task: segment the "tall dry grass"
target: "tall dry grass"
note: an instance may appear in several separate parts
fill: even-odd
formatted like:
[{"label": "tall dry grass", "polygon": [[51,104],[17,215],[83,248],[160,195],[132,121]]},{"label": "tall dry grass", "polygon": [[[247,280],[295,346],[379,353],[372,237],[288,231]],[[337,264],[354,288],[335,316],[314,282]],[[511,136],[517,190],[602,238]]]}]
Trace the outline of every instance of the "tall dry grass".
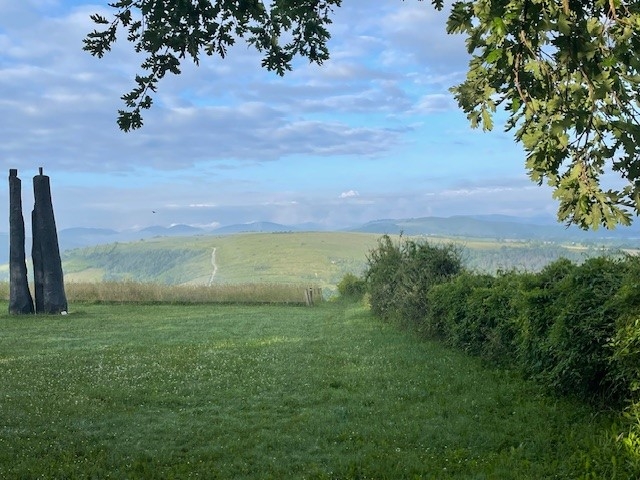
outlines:
[{"label": "tall dry grass", "polygon": [[[292,284],[250,284],[206,286],[202,285],[186,285],[180,286],[149,283],[141,283],[130,281],[120,282],[69,282],[64,285],[68,303],[80,302],[85,303],[156,303],[189,304],[223,303],[232,304],[307,304],[307,291],[313,288],[313,297],[315,302],[322,301],[322,290],[315,286]],[[0,297],[8,301],[9,295],[9,286],[8,282],[1,282],[0,287]]]}]

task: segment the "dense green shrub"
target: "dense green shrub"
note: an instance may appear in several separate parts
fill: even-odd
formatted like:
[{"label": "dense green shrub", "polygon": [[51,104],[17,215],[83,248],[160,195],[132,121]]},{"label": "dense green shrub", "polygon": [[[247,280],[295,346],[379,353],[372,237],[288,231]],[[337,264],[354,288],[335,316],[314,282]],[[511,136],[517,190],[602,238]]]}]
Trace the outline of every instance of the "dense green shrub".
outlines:
[{"label": "dense green shrub", "polygon": [[494,279],[487,275],[478,275],[465,271],[450,282],[433,286],[428,295],[429,308],[422,331],[428,334],[440,336],[449,344],[470,351],[474,351],[473,345],[478,344],[473,338],[480,334],[470,324],[474,323],[474,316],[470,309],[470,297],[480,289],[486,288]]},{"label": "dense green shrub", "polygon": [[[612,349],[610,359],[611,368],[608,379],[610,384],[616,387],[618,395],[625,399],[640,400],[640,314],[633,317],[624,317],[618,320],[615,333],[608,346]],[[640,414],[640,401],[638,404],[638,411]]]},{"label": "dense green shrub", "polygon": [[399,309],[398,313],[403,321],[419,326],[423,322],[428,309],[428,292],[434,286],[446,282],[457,275],[462,269],[462,262],[457,248],[452,245],[436,245],[425,242],[404,241],[402,252],[403,256],[403,262],[400,279],[401,287],[398,292],[400,299]]},{"label": "dense green shrub", "polygon": [[[427,294],[428,307],[427,314],[418,329],[422,335],[428,338],[437,338],[449,343],[452,325],[456,323],[457,319],[463,315],[464,309],[464,304],[459,301],[467,293],[465,288],[466,284],[465,279],[460,280],[459,278],[446,284],[441,284],[433,286]],[[473,274],[463,273],[460,276],[471,276],[473,279]]]},{"label": "dense green shrub", "polygon": [[[616,323],[615,333],[609,344],[611,351],[611,365],[609,382],[613,385],[624,390],[617,392],[619,396],[626,399],[632,399],[636,404],[636,410],[640,420],[640,269],[640,257],[627,257],[624,262],[625,268],[625,273],[622,285],[613,301],[619,313]],[[640,435],[640,422],[637,430]]]},{"label": "dense green shrub", "polygon": [[450,282],[434,286],[428,294],[429,311],[421,330],[427,335],[443,338],[449,344],[497,363],[513,363],[515,359],[515,340],[517,336],[517,302],[519,291],[519,274],[514,272],[501,274],[497,277],[466,272],[459,275]]},{"label": "dense green shrub", "polygon": [[578,266],[565,258],[555,261],[538,273],[500,272],[494,276],[478,274],[463,270],[458,251],[449,246],[438,246],[402,239],[396,244],[386,235],[368,257],[369,265],[366,276],[373,312],[386,319],[393,318],[413,327],[423,336],[440,339],[451,345],[495,363],[510,366],[558,393],[612,405],[640,404],[640,263],[639,257],[590,257]]},{"label": "dense green shrub", "polygon": [[427,293],[433,286],[451,279],[462,270],[462,262],[458,249],[452,245],[434,245],[427,242],[418,242],[402,238],[395,244],[390,237],[385,235],[378,242],[378,246],[368,254],[366,276],[372,311],[385,319],[395,318],[418,326],[422,322],[427,312]]},{"label": "dense green shrub", "polygon": [[366,292],[366,284],[365,280],[351,273],[347,273],[337,285],[337,289],[341,297],[356,299],[361,299]]},{"label": "dense green shrub", "polygon": [[623,419],[618,429],[621,430],[616,439],[621,445],[628,463],[631,471],[640,471],[640,401],[636,400],[628,405],[623,412]]},{"label": "dense green shrub", "polygon": [[[624,466],[614,464],[611,479],[619,469],[637,472],[640,468],[640,312],[640,257],[609,258],[605,257],[588,258],[579,266],[566,259],[556,260],[538,273],[500,272],[494,276],[478,274],[463,270],[455,251],[404,241],[396,244],[384,236],[369,257],[368,283],[373,311],[384,318],[396,318],[413,327],[422,335],[442,340],[448,344],[497,364],[509,367],[525,376],[536,380],[551,391],[620,409],[621,414],[607,441],[614,443],[627,461]],[[597,465],[590,452],[584,452],[586,465],[606,471],[607,465]]]},{"label": "dense green shrub", "polygon": [[517,344],[519,337],[519,329],[518,320],[522,307],[522,284],[528,278],[528,274],[512,271],[508,272],[500,272],[489,287],[482,289],[482,303],[477,313],[485,317],[482,323],[484,330],[481,337],[484,341],[479,354],[484,358],[498,364],[513,366],[517,364]]},{"label": "dense green shrub", "polygon": [[560,294],[556,300],[559,312],[550,331],[549,342],[556,363],[548,373],[548,381],[550,385],[563,393],[568,393],[587,398],[604,395],[610,396],[614,393],[608,381],[607,374],[611,354],[607,344],[615,333],[617,311],[614,298],[621,287],[624,274],[624,267],[619,260],[601,257],[589,259],[576,268],[559,283]]},{"label": "dense green shrub", "polygon": [[561,303],[556,300],[561,297],[560,282],[571,272],[575,269],[576,265],[566,259],[560,259],[550,264],[537,274],[522,277],[520,313],[518,317],[519,324],[518,333],[518,355],[520,368],[526,376],[542,379],[543,374],[553,368],[556,361],[552,348],[549,344],[549,334],[555,320],[559,316]]},{"label": "dense green shrub", "polygon": [[367,268],[365,274],[370,300],[371,311],[385,320],[391,318],[396,311],[399,300],[397,295],[401,281],[401,273],[403,262],[403,257],[400,244],[395,244],[387,234],[378,239],[377,247],[371,250],[367,257]]}]

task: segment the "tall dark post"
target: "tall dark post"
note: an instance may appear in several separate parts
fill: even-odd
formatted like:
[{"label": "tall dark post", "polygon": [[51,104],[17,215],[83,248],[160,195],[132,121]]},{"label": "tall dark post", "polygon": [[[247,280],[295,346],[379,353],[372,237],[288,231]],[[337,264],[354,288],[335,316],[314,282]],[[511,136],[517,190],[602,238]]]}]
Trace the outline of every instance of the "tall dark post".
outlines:
[{"label": "tall dark post", "polygon": [[51,197],[49,177],[43,175],[41,167],[38,174],[33,179],[35,203],[32,215],[33,242],[32,255],[34,268],[35,288],[35,305],[36,313],[58,314],[67,311],[67,302],[64,287],[64,282],[56,227]]},{"label": "tall dark post", "polygon": [[29,290],[25,257],[25,229],[22,211],[21,184],[21,180],[17,177],[17,169],[9,169],[9,198],[10,212],[9,216],[10,230],[9,236],[10,246],[10,279],[9,314],[30,314],[34,313],[34,306],[31,294]]}]

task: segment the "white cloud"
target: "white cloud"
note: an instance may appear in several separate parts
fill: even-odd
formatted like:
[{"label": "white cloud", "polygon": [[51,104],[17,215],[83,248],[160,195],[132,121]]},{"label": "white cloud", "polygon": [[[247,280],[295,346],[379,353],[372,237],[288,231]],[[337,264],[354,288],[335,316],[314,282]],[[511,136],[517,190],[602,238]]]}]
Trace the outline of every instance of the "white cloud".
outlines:
[{"label": "white cloud", "polygon": [[343,192],[340,194],[340,198],[344,199],[347,198],[359,197],[359,192],[354,190],[348,190],[350,191]]},{"label": "white cloud", "polygon": [[[41,11],[49,2],[3,3],[0,11],[6,15],[0,22],[1,39],[0,74],[0,116],[13,120],[0,134],[6,162],[22,167],[46,157],[48,165],[78,171],[126,171],[141,161],[154,168],[180,169],[198,162],[231,159],[272,160],[292,155],[372,155],[386,152],[403,142],[405,131],[396,124],[391,130],[383,118],[373,119],[371,113],[428,113],[445,107],[438,95],[417,97],[406,88],[416,80],[381,61],[382,56],[391,52],[421,52],[424,48],[404,45],[405,28],[417,33],[423,21],[435,24],[431,5],[372,6],[367,2],[359,1],[336,10],[332,58],[320,67],[300,61],[295,71],[283,79],[260,68],[260,55],[241,45],[232,48],[226,59],[204,57],[199,68],[186,63],[180,76],[168,76],[160,83],[155,106],[145,114],[145,130],[124,135],[115,126],[116,110],[123,107],[119,97],[130,89],[141,58],[131,50],[123,35],[112,52],[99,61],[81,50],[83,37],[94,27],[88,16],[97,11],[109,15],[113,9],[81,4],[64,11],[59,3],[56,17],[39,15],[32,23],[21,23],[18,19]],[[320,113],[334,114],[332,121],[314,118]],[[380,36],[381,29],[390,35],[388,39]],[[444,23],[437,27],[442,39]],[[363,10],[372,14],[369,19],[362,15]]]},{"label": "white cloud", "polygon": [[191,224],[189,225],[196,228],[207,229],[214,229],[219,227],[222,226],[219,222],[212,222],[208,223],[204,223],[206,224],[198,223]]},{"label": "white cloud", "polygon": [[[10,61],[0,72],[0,116],[13,119],[0,133],[0,143],[4,145],[3,163],[23,169],[46,158],[47,167],[76,171],[127,171],[140,163],[159,169],[181,169],[202,161],[216,161],[232,159],[273,160],[293,155],[379,155],[402,142],[403,131],[378,124],[335,118],[330,121],[312,119],[313,114],[319,112],[366,113],[391,109],[397,112],[411,105],[411,101],[395,82],[369,83],[369,78],[380,78],[380,73],[353,62],[349,67],[348,78],[356,78],[363,89],[341,85],[333,73],[348,65],[328,62],[322,68],[301,66],[311,73],[290,81],[264,72],[259,66],[259,56],[237,47],[224,59],[204,58],[200,69],[186,64],[180,77],[169,76],[161,82],[155,106],[146,113],[144,130],[124,135],[115,126],[116,110],[122,106],[119,96],[129,90],[140,59],[129,50],[124,39],[100,61],[81,50],[81,39],[93,27],[88,17],[97,8],[81,6],[57,17],[41,17],[32,25],[13,25],[10,37],[2,37],[9,45],[0,56]],[[314,74],[324,82],[314,84]]]},{"label": "white cloud", "polygon": [[418,103],[413,107],[412,112],[419,113],[427,114],[437,112],[441,112],[453,110],[457,108],[456,102],[451,94],[429,94],[422,96]]},{"label": "white cloud", "polygon": [[[331,27],[331,59],[319,67],[299,59],[294,70],[282,78],[260,68],[260,55],[240,42],[228,51],[226,59],[203,57],[199,68],[185,63],[182,75],[163,78],[153,108],[145,113],[144,129],[124,135],[115,124],[117,110],[123,106],[119,96],[131,89],[141,61],[120,33],[118,45],[101,60],[82,51],[82,38],[94,28],[88,15],[114,11],[104,6],[52,0],[0,0],[0,117],[6,119],[0,132],[0,166],[19,169],[25,179],[41,165],[51,176],[58,226],[109,226],[117,228],[154,223],[204,225],[270,220],[282,223],[316,222],[335,225],[346,225],[383,217],[400,217],[486,207],[481,198],[503,199],[498,191],[475,195],[473,205],[463,196],[448,195],[443,191],[464,189],[454,185],[462,173],[481,178],[497,164],[496,155],[482,157],[483,148],[469,145],[480,136],[469,134],[465,124],[441,121],[456,106],[447,90],[466,67],[466,53],[461,38],[446,36],[444,15],[436,13],[429,2],[351,0],[338,9]],[[443,178],[434,197],[424,198],[424,178]],[[454,163],[469,152],[474,155],[473,163]],[[508,147],[500,151],[500,158],[510,155]],[[352,185],[369,193],[361,197]]]},{"label": "white cloud", "polygon": [[427,71],[431,73],[439,73],[466,70],[469,57],[464,42],[464,37],[460,35],[446,35],[446,24],[451,2],[447,2],[447,6],[441,11],[436,11],[429,2],[408,2],[401,8],[395,9],[380,23],[390,38],[390,47],[386,56],[388,62],[394,64],[404,64],[416,61]]}]

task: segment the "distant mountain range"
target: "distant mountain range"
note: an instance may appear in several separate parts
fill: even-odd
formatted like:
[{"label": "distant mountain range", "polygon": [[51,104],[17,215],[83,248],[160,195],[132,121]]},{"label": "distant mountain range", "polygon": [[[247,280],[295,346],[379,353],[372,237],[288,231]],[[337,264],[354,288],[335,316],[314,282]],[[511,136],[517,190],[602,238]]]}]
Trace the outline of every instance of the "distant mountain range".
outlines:
[{"label": "distant mountain range", "polygon": [[[513,240],[568,241],[585,242],[609,242],[632,243],[635,248],[640,241],[640,223],[629,227],[620,227],[614,230],[583,231],[573,226],[568,228],[546,217],[530,218],[500,215],[429,217],[402,219],[382,219],[344,229],[340,231],[386,234],[424,235],[431,236],[482,238]],[[98,228],[72,228],[60,230],[58,236],[61,251],[88,246],[120,242],[128,242],[157,237],[205,235],[228,235],[240,233],[259,232],[273,233],[328,230],[317,224],[286,225],[270,222],[252,222],[252,223],[228,225],[213,229],[205,229],[184,225],[175,225],[170,227],[152,226],[140,230],[130,231],[120,231]],[[9,245],[7,233],[0,233],[0,264],[8,264]],[[31,239],[27,239],[26,246],[27,256],[30,256]]]},{"label": "distant mountain range", "polygon": [[377,220],[352,229],[354,231],[395,234],[402,232],[407,235],[423,235],[502,239],[509,240],[587,241],[618,240],[640,240],[640,226],[620,227],[614,230],[583,231],[574,226],[568,227],[546,218],[524,218],[499,215],[477,216],[429,217],[394,220]]}]

